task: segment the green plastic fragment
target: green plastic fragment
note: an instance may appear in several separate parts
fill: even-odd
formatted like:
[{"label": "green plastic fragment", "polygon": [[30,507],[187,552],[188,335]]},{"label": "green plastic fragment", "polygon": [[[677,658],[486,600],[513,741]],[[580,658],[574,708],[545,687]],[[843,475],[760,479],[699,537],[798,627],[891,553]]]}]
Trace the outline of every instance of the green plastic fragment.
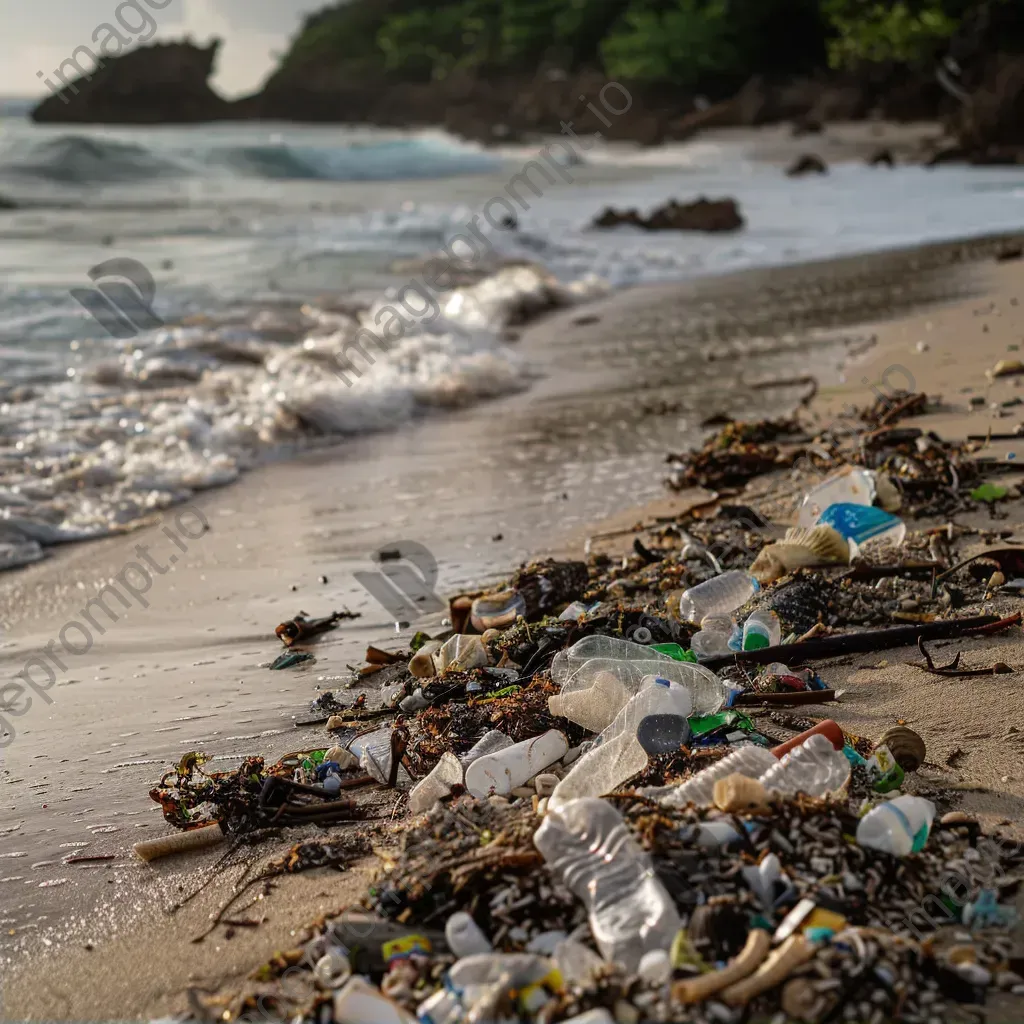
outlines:
[{"label": "green plastic fragment", "polygon": [[697,657],[692,651],[686,650],[676,643],[665,643],[661,644],[651,645],[651,649],[667,656],[677,661],[684,662],[697,663]]},{"label": "green plastic fragment", "polygon": [[989,483],[983,483],[971,492],[971,499],[985,503],[989,503],[1001,500],[1007,497],[1009,492],[1008,488],[1000,485]]}]

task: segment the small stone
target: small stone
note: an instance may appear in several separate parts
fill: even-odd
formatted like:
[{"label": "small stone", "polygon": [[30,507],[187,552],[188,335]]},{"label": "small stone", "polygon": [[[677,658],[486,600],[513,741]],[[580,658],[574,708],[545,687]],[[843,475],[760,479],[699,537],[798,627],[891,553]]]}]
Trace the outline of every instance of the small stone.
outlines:
[{"label": "small stone", "polygon": [[535,795],[534,789],[524,786],[519,787],[514,787],[511,791],[511,797],[530,799]]},{"label": "small stone", "polygon": [[976,964],[967,963],[956,967],[956,971],[958,975],[971,984],[977,985],[980,987],[986,987],[990,985],[992,981],[992,976],[990,972],[984,968]]},{"label": "small stone", "polygon": [[911,598],[907,598],[900,601],[900,609],[903,611],[917,611],[920,607],[920,603],[915,599]]},{"label": "small stone", "polygon": [[549,797],[553,792],[559,781],[558,777],[551,773],[543,773],[536,776],[534,782],[536,793],[541,797]]}]

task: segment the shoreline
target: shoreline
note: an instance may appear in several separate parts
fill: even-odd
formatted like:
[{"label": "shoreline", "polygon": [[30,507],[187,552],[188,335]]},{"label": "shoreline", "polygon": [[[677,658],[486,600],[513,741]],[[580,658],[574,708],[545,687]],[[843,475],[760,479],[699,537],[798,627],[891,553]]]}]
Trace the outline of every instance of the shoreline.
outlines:
[{"label": "shoreline", "polygon": [[[491,477],[479,467],[467,467],[469,472],[443,479],[455,496],[426,490],[438,481],[416,464],[419,458],[450,466],[464,446],[465,430],[476,429],[478,441],[489,442],[488,429],[497,426],[500,443],[502,422],[515,408],[543,434],[549,405],[571,406],[584,426],[595,408],[609,409],[609,373],[615,375],[614,363],[604,372],[586,380],[561,378],[543,382],[537,393],[482,406],[433,425],[429,431],[406,431],[398,439],[361,439],[356,452],[333,453],[320,453],[290,465],[269,467],[210,497],[211,538],[197,545],[190,559],[191,577],[181,581],[180,591],[170,600],[170,590],[179,590],[179,583],[169,582],[169,590],[153,597],[155,615],[163,617],[159,628],[143,616],[141,630],[132,625],[131,636],[119,637],[117,650],[105,653],[105,671],[114,674],[158,651],[179,663],[168,666],[179,686],[189,677],[201,687],[191,693],[201,714],[206,702],[226,701],[232,724],[239,716],[230,712],[231,702],[245,695],[259,707],[260,699],[251,697],[252,678],[284,687],[277,709],[278,716],[301,706],[303,693],[308,700],[311,681],[323,672],[318,667],[277,681],[254,667],[254,660],[273,650],[268,641],[275,615],[294,614],[293,603],[316,615],[328,598],[314,581],[327,562],[326,574],[333,578],[337,570],[344,571],[361,563],[358,553],[393,538],[382,535],[379,527],[363,523],[359,517],[387,492],[375,478],[378,465],[399,469],[401,456],[412,480],[396,473],[395,484],[412,495],[409,501],[390,504],[400,525],[424,524],[423,512],[428,511],[416,491],[415,476],[423,476],[420,485],[439,509],[443,532],[448,530],[449,540],[437,549],[438,561],[455,568],[442,582],[447,590],[456,582],[472,583],[486,573],[507,570],[513,558],[530,556],[567,542],[578,552],[583,530],[592,533],[609,522],[593,516],[585,503],[575,512],[576,526],[561,514],[540,519],[540,532],[511,520],[525,516],[531,504],[508,508],[509,488],[501,499],[486,493],[473,509],[460,511],[459,496],[469,497],[468,486],[495,487],[500,474]],[[859,341],[872,329],[881,338],[856,365],[859,373],[873,381],[879,359],[883,368],[895,361],[895,352],[911,360],[906,341],[898,340],[918,322],[938,324],[943,317],[964,318],[963,308],[986,303],[982,296],[988,288],[1004,289],[1020,278],[1021,263],[974,263],[949,273],[956,264],[956,250],[994,252],[1005,240],[956,243],[876,257],[853,257],[844,261],[742,273],[729,279],[709,278],[672,286],[655,286],[659,294],[635,288],[602,301],[596,314],[602,319],[586,326],[613,345],[619,334],[617,316],[636,324],[636,310],[647,306],[655,319],[645,330],[656,342],[659,329],[665,342],[679,333],[669,326],[682,308],[702,297],[721,312],[738,311],[728,318],[731,326],[708,331],[719,342],[753,334],[789,322],[792,332],[816,332],[816,349],[798,345],[781,360],[806,364],[810,351],[849,356],[848,333],[855,325]],[[148,908],[133,920],[131,916],[117,923],[119,937],[100,941],[92,950],[71,948],[71,933],[61,953],[62,972],[69,978],[63,997],[70,1016],[113,1016],[113,1000],[126,993],[120,981],[116,990],[105,992],[89,981],[90,973],[103,973],[102,965],[133,959],[137,965],[145,964],[167,923],[154,905],[155,899],[203,870],[198,857],[179,869],[144,870],[133,864],[120,864],[115,884],[134,887],[137,894],[144,895]],[[78,585],[94,575],[98,564],[113,565],[137,538],[132,536],[81,547],[24,573],[20,583],[22,622],[29,621],[37,635],[43,623],[76,604]],[[234,939],[221,976],[260,961],[258,950],[279,941],[307,915],[310,919],[324,912],[333,897],[322,871],[291,879],[270,901],[278,907],[266,929]],[[35,966],[15,965],[5,1003],[24,1016],[60,1016],[53,993],[41,991],[44,981],[52,987],[45,959]],[[330,503],[338,497],[325,492],[318,476],[339,463],[351,466],[364,459],[358,478],[368,486],[363,505],[348,510],[340,521]],[[374,621],[361,623],[345,636],[332,634],[322,653],[349,659],[372,638],[380,643],[388,628],[378,610]],[[149,979],[135,998],[133,1013],[145,1013],[180,1005],[183,978]],[[233,742],[272,756],[296,747],[296,730],[267,736],[263,727],[274,720],[265,709],[252,714],[250,729],[257,733]],[[593,307],[561,313],[525,330],[522,340],[524,349],[551,344],[553,337],[572,328],[571,319],[596,311]],[[31,727],[32,749],[44,750],[59,735],[89,721],[82,717],[83,709],[57,706],[53,728]],[[810,408],[821,417],[837,402],[859,400],[868,390],[851,384],[824,385]],[[129,801],[126,806],[139,806],[139,777],[117,786],[118,773],[104,777],[112,790],[105,803],[113,808],[117,802],[118,789]],[[915,264],[919,288],[898,284],[910,294],[894,293],[884,286],[899,265]],[[773,291],[761,309],[755,300],[745,311],[736,302],[737,295],[761,287],[761,282],[770,282]],[[815,281],[828,293],[819,305],[801,309],[793,301]],[[635,405],[639,394],[655,403],[659,398],[657,386],[637,391],[629,378],[622,378],[617,387]],[[651,505],[626,505],[619,490],[620,517],[636,521]],[[288,547],[286,553],[260,563],[267,536]],[[149,772],[172,762],[173,741],[169,747],[147,751],[155,763]],[[537,494],[526,493],[534,509],[562,505],[556,482],[548,500],[537,501]],[[494,534],[495,511],[501,523],[510,523],[508,541],[487,543],[486,537]],[[935,346],[923,354],[910,347],[919,359],[933,351],[947,374],[955,364],[946,360],[952,354]],[[136,713],[118,719],[121,728],[147,728],[147,722]],[[568,362],[580,358],[570,337],[563,339]],[[174,926],[183,956],[189,953],[184,927]],[[304,533],[332,519],[324,537]],[[233,673],[239,684],[217,684],[216,676]],[[665,431],[651,430],[650,444],[662,444]],[[215,981],[217,970],[200,970],[204,984]],[[211,631],[211,644],[198,643],[196,631]],[[685,499],[661,494],[662,502],[678,506]],[[653,452],[645,455],[642,469],[659,463]],[[530,548],[530,537],[539,534],[550,540]],[[1010,343],[989,331],[993,347]],[[640,329],[631,341],[642,346],[646,334]],[[771,362],[771,356],[756,351],[758,364]],[[876,321],[857,319],[865,310],[874,313]],[[669,361],[669,354],[663,350],[656,372]],[[99,705],[116,714],[117,700]],[[153,675],[158,667],[144,660],[145,671]],[[72,592],[55,584],[64,575]],[[77,800],[69,791],[59,797],[66,803]],[[884,316],[885,308],[896,309],[895,320]],[[104,793],[97,793],[86,800],[104,802]],[[928,306],[927,312],[908,312],[922,303]],[[624,427],[652,419],[623,420]],[[20,757],[23,770],[30,770],[30,759]],[[890,293],[889,307],[883,301],[869,301],[873,295],[879,300]],[[137,971],[124,971],[130,980],[138,981]],[[4,592],[8,606],[19,597]],[[202,858],[208,866],[216,861],[215,854]],[[465,515],[466,529],[460,529],[461,520],[451,517]],[[698,436],[693,428],[687,428],[683,436]],[[688,328],[700,337],[699,323]],[[826,327],[809,326],[825,318]],[[918,385],[928,391],[923,373]],[[242,674],[251,679],[244,691]],[[363,607],[369,615],[372,606],[364,600]],[[73,907],[75,900],[69,896],[65,907]],[[784,404],[784,391],[774,399]],[[202,917],[201,906],[190,912]],[[560,453],[556,447],[550,458],[557,459]],[[859,298],[861,313],[853,313]],[[294,597],[287,587],[299,587]],[[562,419],[563,428],[576,427]],[[212,654],[221,664],[207,661]],[[282,903],[291,909],[282,915]],[[188,665],[190,651],[196,661]],[[552,413],[550,424],[559,422]],[[195,925],[196,915],[186,922]],[[503,451],[500,444],[490,451]]]}]

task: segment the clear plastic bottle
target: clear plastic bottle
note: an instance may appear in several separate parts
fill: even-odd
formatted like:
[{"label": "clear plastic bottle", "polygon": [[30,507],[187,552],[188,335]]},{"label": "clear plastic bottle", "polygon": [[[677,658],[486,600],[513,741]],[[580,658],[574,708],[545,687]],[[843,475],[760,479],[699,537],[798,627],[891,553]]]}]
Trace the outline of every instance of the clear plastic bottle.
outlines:
[{"label": "clear plastic bottle", "polygon": [[685,591],[679,597],[679,619],[700,624],[707,616],[728,614],[742,606],[760,590],[760,584],[749,573],[739,570],[733,570],[715,577]]},{"label": "clear plastic bottle", "polygon": [[768,749],[752,744],[744,744],[713,765],[703,770],[680,786],[674,787],[658,801],[669,807],[683,807],[692,802],[697,806],[709,806],[713,801],[714,786],[717,781],[735,773],[758,779],[778,762]]},{"label": "clear plastic bottle", "polygon": [[[646,676],[660,676],[686,688],[690,692],[693,715],[713,714],[728,696],[729,686],[711,671],[693,663],[678,661],[646,647],[612,638],[595,636],[583,639],[566,653],[569,658],[559,667],[553,666],[551,678],[562,687],[560,695],[549,699],[549,707],[553,714],[563,715],[596,732],[608,726],[629,698],[639,692]],[[570,709],[576,709],[585,717],[573,718]],[[602,652],[600,656],[585,657],[589,651]],[[594,691],[578,697],[569,696],[581,691]],[[598,676],[609,672],[613,678],[606,676],[598,682]],[[576,649],[587,643],[581,656]]]},{"label": "clear plastic bottle", "polygon": [[692,709],[690,694],[686,688],[661,677],[647,676],[640,692],[630,699],[590,749],[574,763],[570,771],[557,786],[549,799],[549,809],[582,797],[596,797],[612,792],[616,787],[647,766],[648,755],[637,738],[637,731],[644,719],[651,715],[668,714],[688,718]]},{"label": "clear plastic bottle", "polygon": [[700,661],[730,653],[731,648],[730,642],[737,632],[738,628],[731,615],[715,615],[706,616],[701,624],[701,630],[691,638],[691,649]]},{"label": "clear plastic bottle", "polygon": [[857,843],[861,846],[885,852],[900,857],[920,851],[926,843],[936,811],[934,804],[922,798],[904,795],[885,802],[872,809],[859,822],[856,834]]},{"label": "clear plastic bottle", "polygon": [[570,678],[586,663],[596,659],[606,659],[618,662],[628,662],[658,660],[673,660],[649,647],[619,638],[596,634],[581,639],[571,647],[558,653],[552,661],[550,672],[553,683],[561,686]]},{"label": "clear plastic bottle", "polygon": [[746,651],[778,646],[781,642],[781,624],[778,616],[774,611],[767,610],[753,612],[747,619],[743,626],[742,649]]},{"label": "clear plastic bottle", "polygon": [[579,799],[548,813],[533,839],[552,873],[587,905],[592,933],[605,960],[622,962],[631,972],[636,969],[645,952],[669,949],[682,924],[673,901],[657,877],[650,860],[634,840],[620,814],[612,805],[601,799]]},{"label": "clear plastic bottle", "polygon": [[759,777],[760,782],[769,790],[784,796],[790,796],[800,792],[812,797],[821,798],[838,791],[850,777],[850,763],[841,750],[837,751],[831,741],[823,735],[812,735],[800,746],[791,751]]}]

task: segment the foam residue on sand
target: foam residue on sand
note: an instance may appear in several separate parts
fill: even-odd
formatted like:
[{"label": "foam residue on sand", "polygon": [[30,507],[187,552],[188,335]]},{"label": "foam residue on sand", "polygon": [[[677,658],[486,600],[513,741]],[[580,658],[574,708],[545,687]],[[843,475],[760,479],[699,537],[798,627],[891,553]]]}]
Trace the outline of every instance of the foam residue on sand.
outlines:
[{"label": "foam residue on sand", "polygon": [[[8,386],[0,402],[4,431],[0,453],[0,569],[26,564],[41,558],[47,545],[98,536],[136,524],[149,514],[190,498],[195,492],[225,484],[272,451],[336,441],[340,436],[386,429],[433,410],[459,407],[523,389],[535,374],[507,341],[507,329],[545,311],[601,293],[604,286],[592,280],[566,286],[534,266],[512,266],[437,296],[390,291],[362,308],[272,307],[192,321],[147,333],[123,344],[117,354],[91,361],[83,356],[59,383]],[[375,346],[367,329],[384,341]]]}]

